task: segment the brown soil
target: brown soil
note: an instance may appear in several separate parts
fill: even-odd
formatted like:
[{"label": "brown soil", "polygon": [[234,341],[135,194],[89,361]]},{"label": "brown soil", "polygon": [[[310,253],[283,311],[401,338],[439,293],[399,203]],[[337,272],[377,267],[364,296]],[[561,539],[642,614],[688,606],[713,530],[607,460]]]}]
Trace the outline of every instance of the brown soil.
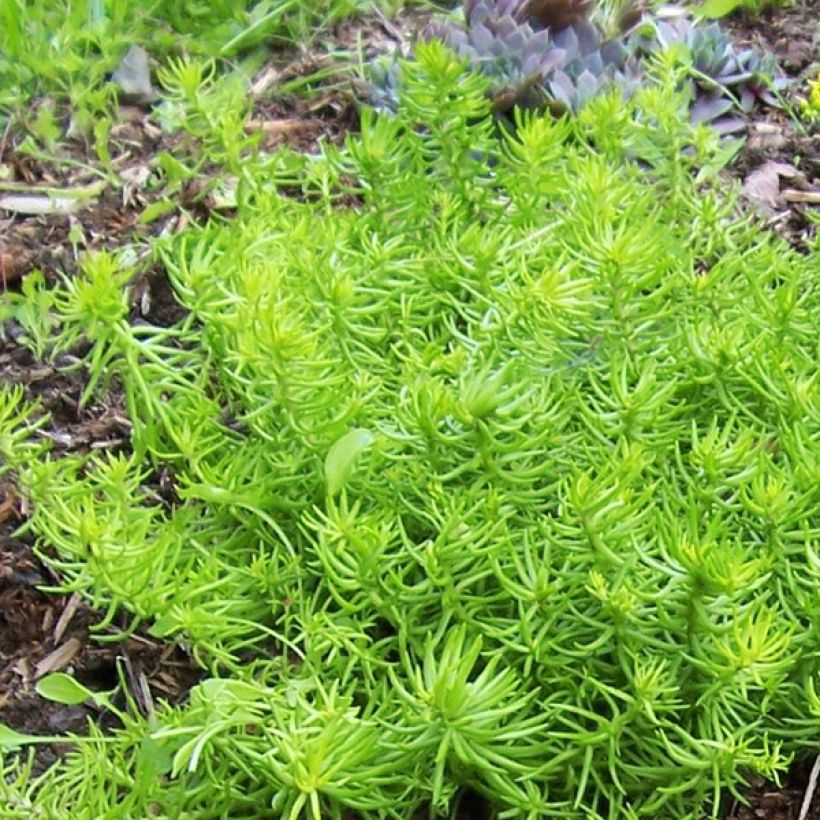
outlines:
[{"label": "brown soil", "polygon": [[[138,633],[118,642],[98,642],[93,627],[103,617],[74,596],[49,594],[39,589],[60,580],[35,557],[30,539],[13,534],[28,512],[9,479],[0,485],[0,721],[24,733],[46,734],[83,731],[89,718],[105,728],[117,725],[114,717],[90,706],[68,707],[43,700],[33,691],[38,678],[51,671],[68,671],[92,689],[113,689],[122,674],[141,711],[148,713],[158,699],[180,702],[201,674],[181,648]],[[123,186],[103,188],[87,207],[69,216],[11,216],[0,222],[0,288],[15,288],[28,272],[39,267],[49,279],[76,271],[78,258],[84,251],[132,246],[139,257],[147,237],[172,232],[222,206],[205,184],[191,185],[169,195],[157,175],[155,157],[159,151],[180,152],[179,142],[161,131],[147,110],[123,108],[112,136],[111,153]],[[256,77],[254,109],[246,128],[263,132],[262,147],[269,150],[285,144],[299,151],[315,151],[320,138],[339,143],[355,125],[357,116],[350,74],[322,79],[310,95],[279,93],[279,86],[328,66],[332,46],[354,48],[361,39],[366,59],[385,52],[405,50],[412,34],[425,22],[417,13],[391,22],[380,17],[341,25],[323,47],[278,56]],[[38,363],[17,340],[21,330],[11,323],[0,341],[0,382],[23,385],[29,398],[38,398],[52,419],[43,431],[58,452],[127,448],[129,425],[117,387],[85,407],[79,406],[83,375],[63,373],[64,360],[53,365]],[[780,177],[780,189],[772,203],[753,202],[772,226],[800,248],[810,239],[812,229],[806,216],[810,204],[784,195],[787,191],[810,193],[820,190],[820,154],[818,130],[802,132],[784,112],[769,110],[759,113],[750,127],[750,138],[732,174],[743,180],[769,160],[793,167],[795,173]],[[754,18],[737,18],[726,23],[738,39],[774,50],[793,78],[808,78],[820,51],[816,0],[799,0],[793,7]],[[100,167],[88,146],[78,142],[67,145],[56,160],[45,162],[20,151],[22,135],[11,133],[0,139],[0,161],[12,171],[11,181],[33,187],[72,188],[91,185],[101,178],[88,168]],[[748,791],[749,806],[727,805],[726,820],[796,820],[809,780],[809,764],[796,765],[782,789],[762,783]],[[134,315],[167,326],[181,315],[161,269],[146,267],[132,290]],[[139,220],[144,209],[167,195],[175,201],[174,209],[145,224]],[[38,769],[48,766],[68,747],[54,746],[38,750]],[[820,800],[816,796],[805,820],[820,820]],[[102,636],[113,634],[127,624],[125,613]],[[474,805],[467,814],[475,818],[485,809]]]},{"label": "brown soil", "polygon": [[[725,820],[789,820],[796,820],[801,817],[801,811],[804,800],[807,796],[807,789],[811,775],[812,761],[805,761],[794,766],[781,787],[765,783],[758,784],[747,793],[749,805],[743,807],[735,802],[730,806]],[[820,793],[808,793],[810,802],[803,820],[820,820]]]},{"label": "brown soil", "polygon": [[755,195],[748,196],[751,205],[759,210],[770,226],[799,248],[805,248],[818,229],[808,219],[809,209],[820,210],[820,123],[803,122],[793,113],[798,109],[800,96],[806,93],[808,80],[817,77],[820,66],[820,9],[816,0],[796,0],[794,5],[785,9],[774,9],[760,15],[738,15],[723,22],[738,43],[774,53],[783,69],[792,81],[784,97],[791,110],[763,109],[755,115],[749,127],[747,144],[731,173],[742,180],[748,181],[750,176],[771,162],[778,165],[773,197],[770,201]]}]

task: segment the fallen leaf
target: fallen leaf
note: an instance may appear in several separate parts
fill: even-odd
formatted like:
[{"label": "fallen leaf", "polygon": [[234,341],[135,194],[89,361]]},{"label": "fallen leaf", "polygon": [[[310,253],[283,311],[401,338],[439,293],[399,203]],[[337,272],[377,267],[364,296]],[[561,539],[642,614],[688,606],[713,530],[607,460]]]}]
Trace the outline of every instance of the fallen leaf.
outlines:
[{"label": "fallen leaf", "polygon": [[119,65],[112,75],[112,81],[119,87],[124,101],[136,104],[148,105],[159,98],[151,83],[149,57],[147,51],[138,45],[132,45]]},{"label": "fallen leaf", "polygon": [[743,186],[743,192],[746,198],[762,206],[766,209],[770,209],[776,204],[780,194],[780,176],[792,178],[798,174],[797,170],[789,164],[767,161],[745,178]]},{"label": "fallen leaf", "polygon": [[355,428],[335,441],[328,451],[325,461],[325,473],[328,495],[333,496],[343,487],[353,472],[354,466],[359,454],[375,440],[373,434],[365,429]]}]

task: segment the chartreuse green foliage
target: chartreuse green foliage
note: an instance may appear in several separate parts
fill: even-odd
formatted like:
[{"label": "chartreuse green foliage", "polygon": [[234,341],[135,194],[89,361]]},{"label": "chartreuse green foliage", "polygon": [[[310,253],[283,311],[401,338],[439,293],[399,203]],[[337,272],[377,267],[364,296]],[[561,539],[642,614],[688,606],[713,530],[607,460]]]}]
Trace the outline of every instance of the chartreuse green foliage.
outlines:
[{"label": "chartreuse green foliage", "polygon": [[812,122],[820,120],[820,70],[815,79],[809,79],[807,84],[808,92],[806,98],[800,102],[800,108],[802,115],[808,122]]},{"label": "chartreuse green foliage", "polygon": [[[150,722],[127,712],[119,732],[78,740],[75,751],[39,778],[7,758],[0,796],[8,817],[374,817],[451,816],[464,789],[478,791],[502,818],[701,818],[753,774],[773,776],[815,745],[820,729],[820,399],[817,386],[818,257],[802,256],[737,214],[734,197],[710,189],[718,137],[691,127],[673,75],[630,99],[599,98],[572,120],[522,114],[515,134],[499,135],[489,115],[486,78],[470,74],[438,43],[430,43],[408,64],[397,116],[363,115],[361,134],[318,156],[248,160],[234,220],[192,227],[156,247],[189,317],[170,329],[128,323],[128,273],[110,256],[94,256],[55,294],[60,350],[88,341],[89,392],[116,377],[125,390],[133,431],[133,453],[51,458],[25,453],[16,460],[43,556],[95,606],[127,609],[157,635],[185,642],[210,674],[182,707],[160,706]],[[151,472],[161,466],[174,479],[177,500],[165,506],[151,493]]]},{"label": "chartreuse green foliage", "polygon": [[742,11],[753,14],[758,14],[776,8],[794,5],[794,0],[705,0],[702,4],[696,7],[695,12],[703,17],[711,19],[722,18],[738,11]]}]

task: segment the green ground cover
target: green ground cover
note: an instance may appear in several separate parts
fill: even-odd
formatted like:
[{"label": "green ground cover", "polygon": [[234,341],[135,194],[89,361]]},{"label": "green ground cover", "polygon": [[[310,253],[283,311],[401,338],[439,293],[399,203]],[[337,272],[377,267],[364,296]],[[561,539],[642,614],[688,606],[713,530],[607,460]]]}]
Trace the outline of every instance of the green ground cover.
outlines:
[{"label": "green ground cover", "polygon": [[[243,132],[244,102],[190,60],[164,72],[165,93],[206,158],[237,179],[235,211],[151,242],[152,259],[165,269],[186,317],[168,328],[129,321],[133,254],[99,253],[84,257],[79,275],[25,295],[15,315],[40,356],[83,350],[89,396],[112,387],[123,390],[133,433],[128,452],[55,456],[35,433],[42,420],[13,387],[0,391],[0,454],[32,506],[28,523],[44,560],[110,620],[123,609],[154,636],[184,643],[208,675],[183,707],[160,704],[151,719],[139,716],[127,693],[92,693],[60,674],[40,682],[42,694],[66,702],[94,701],[117,715],[122,728],[106,733],[93,725],[64,760],[35,777],[24,750],[40,740],[0,727],[4,818],[450,817],[466,789],[480,793],[499,817],[720,817],[722,801],[755,773],[771,777],[815,749],[820,728],[820,442],[818,246],[801,254],[744,214],[717,174],[730,157],[715,131],[690,124],[688,89],[678,55],[660,53],[647,68],[649,80],[626,101],[617,92],[598,96],[572,117],[516,113],[506,126],[491,118],[490,82],[434,41],[403,65],[397,113],[362,112],[361,132],[314,155],[253,152]],[[174,500],[159,501],[150,487],[159,469],[173,477]],[[239,13],[276,16],[275,3]]]}]

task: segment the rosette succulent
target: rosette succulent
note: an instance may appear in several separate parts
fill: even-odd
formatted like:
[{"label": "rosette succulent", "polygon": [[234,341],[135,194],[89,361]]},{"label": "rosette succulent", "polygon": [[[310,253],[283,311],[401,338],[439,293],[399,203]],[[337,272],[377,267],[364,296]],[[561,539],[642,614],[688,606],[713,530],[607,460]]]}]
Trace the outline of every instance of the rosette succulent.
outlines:
[{"label": "rosette succulent", "polygon": [[398,104],[400,77],[400,69],[398,60],[393,57],[382,57],[370,63],[368,70],[367,82],[356,82],[355,90],[364,97],[369,105],[378,111],[393,113],[397,112]]},{"label": "rosette succulent", "polygon": [[786,85],[786,79],[780,74],[773,55],[761,55],[756,49],[738,49],[716,22],[702,27],[684,19],[673,23],[658,22],[653,25],[654,34],[647,43],[645,39],[642,48],[651,51],[681,45],[685,47],[689,55],[692,90],[692,104],[691,115],[693,123],[708,123],[721,133],[729,133],[742,129],[746,122],[735,113],[748,114],[759,101],[769,105],[777,105],[776,93]]},{"label": "rosette succulent", "polygon": [[[703,26],[684,19],[672,23],[647,18],[641,0],[631,0],[621,9],[611,37],[604,34],[613,28],[594,16],[593,0],[464,0],[462,20],[434,23],[424,33],[424,39],[439,39],[490,79],[494,111],[502,113],[514,105],[547,107],[556,113],[573,112],[601,93],[616,89],[626,98],[644,81],[643,62],[658,51],[683,46],[688,57],[689,79],[692,91],[691,119],[694,124],[707,123],[721,133],[733,133],[746,125],[740,114],[748,113],[758,101],[776,104],[774,93],[786,83],[778,74],[774,58],[750,49],[738,49],[716,23]],[[372,70],[370,102],[378,108],[394,109],[397,98],[397,70],[381,64]]]},{"label": "rosette succulent", "polygon": [[496,110],[503,110],[515,103],[533,104],[540,100],[543,81],[555,68],[567,62],[567,52],[552,43],[549,30],[544,29],[536,31],[526,19],[527,3],[520,0],[469,0],[465,4],[465,25],[446,23],[430,25],[424,39],[440,39],[446,43],[461,57],[466,59],[493,80],[493,101]]},{"label": "rosette succulent", "polygon": [[566,55],[564,62],[545,78],[545,82],[550,108],[559,111],[567,110],[576,111],[589,100],[608,89],[618,87],[626,96],[641,82],[642,74],[639,63],[623,44],[615,40],[603,42],[599,30],[587,19],[570,26],[557,30],[550,39]]},{"label": "rosette succulent", "polygon": [[496,110],[503,110],[516,103],[525,105],[546,104],[556,110],[573,110],[604,89],[613,85],[627,88],[639,74],[637,63],[629,60],[627,50],[617,42],[603,42],[600,30],[587,18],[592,5],[590,0],[466,0],[464,7],[464,24],[445,23],[430,26],[425,37],[442,39],[460,56],[468,60],[493,80],[493,97]]}]

